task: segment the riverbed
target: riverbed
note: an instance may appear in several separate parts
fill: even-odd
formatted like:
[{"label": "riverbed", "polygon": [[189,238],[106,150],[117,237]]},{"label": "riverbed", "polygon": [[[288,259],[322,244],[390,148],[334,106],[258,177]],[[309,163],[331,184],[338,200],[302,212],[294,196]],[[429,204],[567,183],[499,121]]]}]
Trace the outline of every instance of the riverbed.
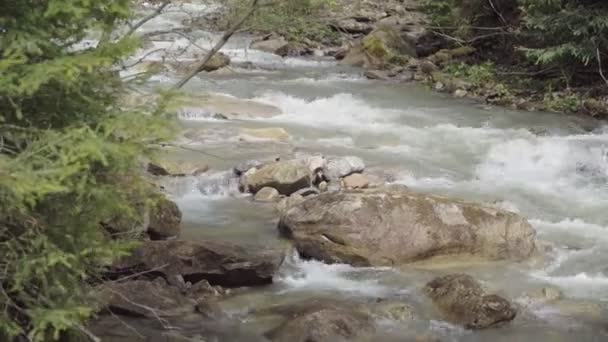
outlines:
[{"label": "riverbed", "polygon": [[[232,58],[233,67],[219,72],[200,74],[183,90],[194,98],[220,95],[277,107],[281,114],[270,117],[246,117],[224,120],[202,106],[182,111],[180,121],[185,133],[179,144],[189,148],[169,150],[170,158],[207,164],[211,170],[198,176],[166,179],[163,184],[184,215],[182,239],[207,238],[254,244],[271,247],[287,245],[279,237],[276,229],[278,214],[273,205],[253,202],[251,196],[238,192],[238,180],[232,176],[232,167],[246,160],[267,160],[314,154],[330,156],[358,156],[364,160],[368,169],[386,176],[387,182],[405,185],[414,190],[491,204],[525,215],[537,231],[544,257],[527,263],[487,263],[420,265],[396,268],[356,268],[346,265],[328,265],[293,255],[287,259],[271,287],[237,291],[220,303],[223,309],[246,328],[261,334],[276,322],[255,313],[270,305],[305,300],[331,298],[363,303],[381,300],[405,302],[413,308],[413,318],[403,322],[378,317],[376,341],[404,341],[428,334],[443,341],[602,341],[608,339],[608,330],[605,319],[608,304],[608,127],[584,118],[551,113],[525,112],[487,106],[435,93],[418,84],[367,80],[360,70],[342,67],[330,58],[283,58],[247,48],[252,37],[242,35],[232,39],[222,51]],[[476,332],[468,331],[438,319],[419,289],[435,276],[456,271],[470,273],[488,287],[521,305],[522,309],[514,321],[502,327]],[[290,136],[286,139],[253,139],[243,135],[244,129],[282,127]],[[530,298],[544,287],[556,288],[564,294],[559,302],[530,304]],[[171,86],[180,76],[166,72],[152,77],[145,89]],[[145,24],[150,28],[179,25],[180,14],[172,13]],[[218,35],[197,31],[199,45],[209,46]],[[157,41],[155,46],[171,46],[175,49],[186,41]]]}]

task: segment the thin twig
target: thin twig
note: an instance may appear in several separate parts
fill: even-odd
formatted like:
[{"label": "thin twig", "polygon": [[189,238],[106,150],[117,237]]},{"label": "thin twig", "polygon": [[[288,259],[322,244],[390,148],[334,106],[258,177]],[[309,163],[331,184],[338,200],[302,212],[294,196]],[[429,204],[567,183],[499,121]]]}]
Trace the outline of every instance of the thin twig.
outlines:
[{"label": "thin twig", "polygon": [[492,0],[488,0],[489,3],[493,10],[499,17],[503,23],[504,25],[508,25],[507,21],[506,20],[503,16],[498,10],[494,4]]},{"label": "thin twig", "polygon": [[88,337],[91,341],[96,342],[101,342],[101,339],[95,335],[85,327],[81,325],[77,325],[78,330],[79,330]]},{"label": "thin twig", "polygon": [[140,333],[136,328],[122,320],[119,316],[115,314],[112,310],[108,309],[108,312],[117,320],[128,329],[130,330],[142,339],[145,339],[145,336]]},{"label": "thin twig", "polygon": [[228,31],[226,31],[218,43],[208,52],[204,58],[191,73],[174,85],[174,89],[180,89],[201,71],[207,64],[211,59],[227,42],[232,36],[245,22],[255,11],[258,8],[259,0],[252,0],[251,6],[248,11],[244,14],[242,18],[235,23]]},{"label": "thin twig", "polygon": [[164,50],[164,48],[160,48],[148,52],[145,54],[143,56],[133,63],[129,65],[123,65],[122,69],[125,70],[133,67],[143,62],[145,58],[146,58],[152,54]]},{"label": "thin twig", "polygon": [[178,330],[180,329],[169,324],[169,322],[161,317],[160,316],[157,310],[148,306],[143,304],[137,303],[129,299],[128,297],[121,293],[117,291],[110,288],[108,290],[113,293],[119,296],[128,303],[135,306],[143,309],[150,312],[159,322],[163,327],[164,329],[173,330]]},{"label": "thin twig", "polygon": [[142,19],[134,25],[131,26],[130,29],[124,37],[128,37],[132,35],[133,33],[147,22],[151,20],[161,14],[161,13],[164,9],[166,7],[171,3],[171,0],[165,0],[154,12]]},{"label": "thin twig", "polygon": [[142,275],[153,272],[158,271],[170,265],[168,263],[145,271],[140,272],[114,280],[114,282],[120,282]]},{"label": "thin twig", "polygon": [[597,48],[596,49],[596,54],[598,65],[599,74],[607,85],[608,85],[608,79],[604,74],[602,66],[601,54],[600,53],[599,47]]}]

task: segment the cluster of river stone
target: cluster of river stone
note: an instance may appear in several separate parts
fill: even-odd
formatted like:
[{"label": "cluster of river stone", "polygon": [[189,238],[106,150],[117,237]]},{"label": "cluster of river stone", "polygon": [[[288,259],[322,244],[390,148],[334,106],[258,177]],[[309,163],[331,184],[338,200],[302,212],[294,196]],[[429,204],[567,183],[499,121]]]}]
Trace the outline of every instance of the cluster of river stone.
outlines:
[{"label": "cluster of river stone", "polygon": [[[380,177],[365,173],[365,163],[357,157],[327,158],[320,156],[310,156],[297,159],[247,163],[234,168],[235,177],[239,177],[241,191],[252,193],[254,202],[275,203],[280,217],[278,229],[281,236],[289,240],[302,258],[315,259],[328,263],[346,263],[357,267],[378,266],[396,267],[440,257],[522,261],[536,254],[536,233],[526,219],[516,214],[490,206],[411,191],[405,186],[388,184]],[[112,267],[108,274],[111,280],[100,287],[107,311],[116,314],[179,325],[189,314],[212,321],[227,318],[215,303],[237,289],[271,284],[284,259],[292,251],[205,240],[187,241],[178,239],[180,214],[173,202],[167,201],[152,213],[148,229],[149,239],[131,255]],[[330,341],[339,338],[355,339],[375,332],[374,317],[379,304],[362,305],[337,301],[312,301],[288,308],[278,307],[271,309],[284,315],[284,321],[262,337],[276,341]],[[437,317],[470,329],[482,329],[499,325],[515,319],[517,307],[502,296],[487,293],[482,284],[466,274],[448,274],[430,281],[423,290],[443,316]],[[387,310],[393,319],[406,309],[393,306]],[[109,316],[102,316],[93,327],[108,329],[104,322]]]}]

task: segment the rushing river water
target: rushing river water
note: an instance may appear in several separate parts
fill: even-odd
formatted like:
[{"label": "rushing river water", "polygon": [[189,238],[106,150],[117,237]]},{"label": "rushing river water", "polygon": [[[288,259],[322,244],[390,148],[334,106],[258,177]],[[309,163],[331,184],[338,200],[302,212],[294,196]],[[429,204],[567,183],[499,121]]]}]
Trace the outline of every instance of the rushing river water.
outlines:
[{"label": "rushing river water", "polygon": [[[248,327],[259,332],[272,326],[273,322],[255,315],[255,310],[274,304],[314,298],[339,298],[362,303],[383,299],[406,302],[414,308],[415,317],[405,323],[378,318],[378,341],[404,341],[428,333],[445,341],[603,341],[608,339],[606,312],[608,299],[608,129],[578,118],[555,114],[513,111],[501,108],[484,108],[466,100],[456,100],[430,91],[418,85],[365,80],[358,70],[340,68],[333,60],[286,58],[246,49],[248,37],[236,37],[224,49],[236,65],[230,72],[200,75],[188,85],[186,91],[196,96],[213,93],[253,100],[280,108],[282,114],[273,117],[236,120],[214,120],[203,110],[183,114],[183,128],[194,136],[187,146],[206,152],[174,151],[174,157],[181,160],[194,159],[207,163],[212,170],[200,176],[167,181],[166,187],[184,213],[184,237],[189,238],[211,238],[273,246],[283,244],[276,232],[277,214],[272,205],[255,203],[247,196],[238,193],[236,180],[231,177],[231,167],[245,160],[313,153],[332,155],[355,155],[364,159],[369,169],[389,173],[391,182],[404,184],[415,190],[492,203],[526,216],[537,230],[539,240],[550,246],[543,261],[520,264],[513,263],[458,265],[453,267],[361,268],[299,260],[296,255],[288,259],[272,287],[239,292],[220,304],[225,310]],[[505,326],[480,332],[470,332],[438,320],[420,292],[420,287],[435,276],[450,271],[462,271],[472,274],[493,290],[505,295],[525,307],[514,321]],[[283,127],[292,138],[282,142],[240,139],[242,128]],[[559,288],[565,299],[556,303],[527,305],[527,295],[547,286]],[[150,22],[147,28],[177,25],[182,18],[176,12]],[[153,78],[149,87],[170,85],[178,77],[167,72]],[[200,44],[207,46],[214,36],[200,31]],[[187,43],[182,40],[177,42],[156,42],[155,46],[176,46]],[[253,67],[238,67],[246,62],[252,62]]]}]

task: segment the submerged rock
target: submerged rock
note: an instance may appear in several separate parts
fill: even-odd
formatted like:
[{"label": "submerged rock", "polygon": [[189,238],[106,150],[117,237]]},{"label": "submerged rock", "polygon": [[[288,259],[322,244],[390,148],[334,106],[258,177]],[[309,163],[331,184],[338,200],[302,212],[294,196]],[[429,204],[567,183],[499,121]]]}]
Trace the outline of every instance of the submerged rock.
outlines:
[{"label": "submerged rock", "polygon": [[280,141],[286,141],[292,138],[285,129],[278,127],[269,127],[267,128],[246,128],[241,130],[241,139],[248,140],[254,140],[259,139],[263,140]]},{"label": "submerged rock", "polygon": [[277,189],[281,195],[290,195],[300,189],[305,188],[310,186],[312,181],[312,176],[305,164],[299,161],[294,160],[290,161],[279,161],[265,165],[252,175],[247,177],[247,184],[250,190],[255,193],[265,187],[271,187]]},{"label": "submerged rock", "polygon": [[273,202],[278,201],[280,196],[279,192],[275,189],[270,187],[265,187],[256,193],[254,200],[258,202]]},{"label": "submerged rock", "polygon": [[425,293],[432,299],[434,303],[445,316],[449,320],[455,323],[460,324],[469,329],[482,329],[513,320],[516,315],[516,310],[507,299],[497,295],[487,295],[478,282],[469,275],[459,274],[453,274],[436,278],[427,284],[424,289]]},{"label": "submerged rock", "polygon": [[297,307],[293,310],[288,310],[283,315],[288,317],[286,321],[278,327],[266,334],[272,341],[283,342],[330,342],[338,340],[353,340],[360,337],[365,334],[373,332],[375,329],[372,318],[364,310],[353,305],[335,303],[331,301],[312,301],[301,307]]},{"label": "submerged rock", "polygon": [[293,240],[299,253],[305,257],[317,259],[332,263],[347,263],[360,266],[375,265],[397,265],[443,255],[459,255],[480,257],[489,260],[507,259],[520,260],[527,258],[535,251],[535,231],[526,219],[516,214],[490,207],[442,197],[412,192],[402,186],[389,186],[369,189],[328,192],[309,199],[290,208],[280,217],[279,230],[282,235]]},{"label": "submerged rock", "polygon": [[177,237],[180,232],[180,225],[182,218],[182,214],[176,203],[170,200],[164,198],[159,200],[153,208],[151,208],[149,225],[147,231],[148,234],[152,240],[160,240]]},{"label": "submerged rock", "polygon": [[249,246],[242,246],[229,243],[199,240],[193,241],[173,240],[169,241],[148,241],[113,268],[114,272],[133,273],[149,271],[170,281],[179,281],[194,284],[205,279],[212,285],[219,285],[225,287],[237,287],[262,285],[272,283],[273,276],[283,261],[285,251]]}]

